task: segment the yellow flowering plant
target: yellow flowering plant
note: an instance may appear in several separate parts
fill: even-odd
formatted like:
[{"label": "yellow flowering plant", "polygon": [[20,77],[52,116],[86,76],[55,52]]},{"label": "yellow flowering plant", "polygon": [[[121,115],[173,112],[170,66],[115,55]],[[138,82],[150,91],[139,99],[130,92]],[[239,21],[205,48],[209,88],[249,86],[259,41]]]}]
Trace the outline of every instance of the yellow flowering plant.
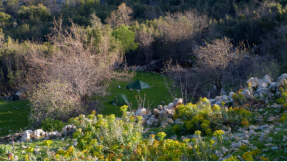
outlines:
[{"label": "yellow flowering plant", "polygon": [[[249,124],[248,120],[252,114],[251,113],[250,111],[246,110],[243,108],[236,108],[238,107],[230,108],[229,109],[224,107],[225,103],[224,104],[223,102],[221,106],[215,104],[212,108],[212,106],[207,98],[200,98],[199,102],[195,104],[193,104],[189,103],[185,105],[183,104],[178,106],[178,108],[177,108],[174,116],[178,118],[183,120],[184,125],[191,135],[194,131],[199,130],[207,135],[212,133],[214,130],[218,128],[218,126],[223,126],[225,122],[226,123],[231,123],[234,125],[238,125],[238,127],[240,123],[245,126],[248,126]],[[175,133],[180,131],[180,127],[181,126],[177,125],[173,127],[173,129]],[[237,93],[236,96],[238,96]]]}]

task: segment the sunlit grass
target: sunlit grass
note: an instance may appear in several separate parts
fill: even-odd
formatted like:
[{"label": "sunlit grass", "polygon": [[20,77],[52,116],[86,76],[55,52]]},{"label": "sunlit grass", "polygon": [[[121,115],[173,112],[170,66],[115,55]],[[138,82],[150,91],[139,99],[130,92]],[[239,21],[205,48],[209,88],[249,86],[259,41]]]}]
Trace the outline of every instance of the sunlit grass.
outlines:
[{"label": "sunlit grass", "polygon": [[[173,101],[174,100],[171,95],[166,85],[166,83],[171,90],[173,97],[179,97],[179,94],[178,89],[175,93],[172,87],[172,82],[168,76],[150,72],[137,72],[136,76],[131,80],[133,81],[137,79],[138,79],[148,84],[155,87],[153,87],[149,89],[143,89],[139,92],[141,97],[143,98],[145,93],[146,104],[145,102],[145,108],[146,108],[150,105],[151,109],[155,108],[162,103],[160,102],[163,101],[167,104]],[[131,82],[114,82],[108,91],[110,95],[106,96],[103,103],[102,110],[100,113],[105,115],[116,114],[116,116],[121,116],[119,109],[120,106],[114,106],[112,105],[112,101],[116,95],[116,94],[121,93],[125,94],[127,97],[133,109],[137,109],[139,107],[138,106],[135,95],[138,99],[139,97],[138,93],[136,90],[130,91],[129,89],[125,89],[126,85],[130,83]],[[120,86],[122,88],[117,88]]]},{"label": "sunlit grass", "polygon": [[28,101],[27,100],[17,101],[8,101],[0,100],[0,136],[2,136],[7,135],[12,133],[17,132],[22,128],[23,129],[29,125],[28,119],[29,109],[27,103],[28,105]]}]

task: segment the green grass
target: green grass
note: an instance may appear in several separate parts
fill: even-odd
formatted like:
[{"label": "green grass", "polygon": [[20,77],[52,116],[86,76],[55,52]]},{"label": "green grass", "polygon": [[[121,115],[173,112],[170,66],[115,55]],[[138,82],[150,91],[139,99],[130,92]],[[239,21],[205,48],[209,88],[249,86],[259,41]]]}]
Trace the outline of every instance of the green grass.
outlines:
[{"label": "green grass", "polygon": [[29,109],[27,105],[28,103],[29,102],[25,100],[17,101],[5,101],[0,99],[0,137],[3,136],[16,132],[19,132],[20,127],[21,128],[23,129],[28,126],[29,123],[28,120]]},{"label": "green grass", "polygon": [[[169,88],[171,89],[172,93],[174,96],[173,97],[179,97],[179,90],[175,91],[178,93],[175,93],[172,87],[172,82],[169,78],[168,76],[150,72],[137,72],[136,76],[131,80],[133,81],[137,79],[149,84],[150,86],[154,86],[153,88],[140,90],[139,94],[143,98],[145,93],[146,94],[145,96],[146,102],[144,107],[147,108],[147,104],[151,104],[150,109],[156,108],[157,106],[161,104],[161,101],[164,101],[166,105],[167,104],[173,101],[173,99],[167,87],[166,86],[165,82],[167,83]],[[132,109],[137,109],[138,105],[135,96],[139,97],[138,92],[134,89],[131,93],[129,89],[125,89],[126,85],[130,83],[131,82],[117,82],[115,81],[112,85],[108,90],[108,91],[110,95],[106,96],[102,107],[103,107],[101,112],[99,113],[105,115],[116,114],[116,116],[121,116],[121,114],[119,110],[120,106],[116,106],[112,105],[112,99],[113,101],[115,95],[119,93],[122,93],[126,95],[131,105]],[[121,89],[118,88],[118,86],[121,86]]]},{"label": "green grass", "polygon": [[[19,132],[20,128],[24,130],[29,125],[28,118],[29,110],[28,105],[28,100],[20,101],[8,101],[0,100],[0,137],[16,132]],[[172,82],[168,76],[150,72],[137,72],[136,76],[132,80],[140,79],[141,81],[145,82],[154,87],[149,89],[140,90],[140,95],[143,99],[145,93],[146,103],[145,101],[145,107],[149,103],[151,110],[161,104],[161,101],[163,101],[167,104],[173,101],[173,99],[167,87],[166,86],[165,81],[171,89],[173,97],[179,96],[179,92],[177,96],[172,89]],[[108,90],[109,95],[105,96],[102,107],[102,111],[98,112],[105,115],[116,114],[116,116],[121,116],[119,109],[120,106],[113,106],[111,101],[113,100],[115,95],[119,93],[122,93],[126,95],[133,109],[137,109],[137,102],[135,96],[139,96],[137,91],[134,89],[131,93],[128,89],[120,89],[118,88],[119,84],[122,88],[125,88],[129,82],[122,82],[114,81]]]},{"label": "green grass", "polygon": [[[40,149],[41,154],[39,154],[35,155],[37,161],[44,161],[45,158],[49,156],[47,154],[47,150],[46,146],[43,145],[43,140],[37,140],[39,141],[27,142],[23,142],[19,143],[15,142],[14,145],[15,148],[14,155],[18,156],[19,160],[24,161],[25,159],[25,155],[28,153],[22,154],[22,151],[26,151],[26,149],[21,149],[21,146],[31,147],[35,149],[37,148]],[[53,139],[53,142],[49,148],[50,152],[51,151],[57,152],[59,149],[63,149],[65,150],[69,148],[73,143],[72,139],[70,138],[64,138],[64,142],[59,139]],[[7,155],[0,155],[0,160],[7,160]]]}]

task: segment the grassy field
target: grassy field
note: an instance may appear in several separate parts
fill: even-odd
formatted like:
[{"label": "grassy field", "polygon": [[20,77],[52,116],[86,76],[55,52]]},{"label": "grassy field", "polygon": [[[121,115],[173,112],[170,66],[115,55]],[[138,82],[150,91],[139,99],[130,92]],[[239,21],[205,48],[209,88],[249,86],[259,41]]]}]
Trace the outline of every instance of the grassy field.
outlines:
[{"label": "grassy field", "polygon": [[28,103],[29,102],[24,100],[20,101],[5,101],[0,99],[0,136],[8,135],[10,133],[19,132],[20,127],[21,128],[23,129],[28,126],[28,119],[27,117],[29,113],[29,109],[27,105]]},{"label": "grassy field", "polygon": [[[139,98],[139,95],[143,98],[145,94],[146,103],[145,101],[145,108],[149,107],[146,105],[151,105],[150,108],[152,109],[156,107],[161,104],[161,101],[163,101],[167,104],[173,101],[173,99],[166,85],[167,84],[170,89],[172,93],[173,97],[179,97],[179,92],[175,92],[174,88],[172,88],[172,82],[169,78],[168,76],[150,72],[137,72],[136,76],[131,80],[133,81],[137,79],[138,79],[154,87],[147,89],[140,90],[140,92],[135,91],[137,90],[130,91],[129,89],[125,89],[126,85],[130,83],[128,82],[114,82],[108,91],[110,95],[106,96],[102,107],[103,107],[101,112],[100,113],[105,115],[116,114],[116,116],[121,116],[119,109],[120,106],[116,106],[112,105],[112,101],[114,98],[116,94],[121,93],[125,94],[127,97],[131,105],[132,109],[137,109],[138,105],[137,101],[135,97]],[[122,88],[118,88],[119,85]]]},{"label": "grassy field", "polygon": [[[129,89],[124,89],[129,82],[120,82],[114,81],[111,85],[108,91],[110,95],[106,96],[103,101],[102,107],[102,111],[97,113],[106,115],[115,114],[120,117],[121,115],[119,110],[120,106],[116,106],[112,105],[112,101],[117,93],[122,93],[126,95],[133,109],[137,109],[138,105],[135,96],[139,99],[139,95],[143,98],[145,94],[146,103],[144,107],[148,108],[148,104],[152,110],[153,109],[162,103],[160,102],[163,101],[167,104],[173,101],[173,99],[166,85],[167,84],[171,91],[174,97],[179,96],[179,93],[176,94],[172,87],[172,82],[167,76],[155,73],[149,72],[137,72],[136,76],[131,80],[133,81],[139,79],[153,87],[149,89],[143,89],[138,92],[134,89],[131,93]],[[0,100],[0,136],[4,136],[15,132],[19,132],[20,128],[24,129],[29,125],[28,119],[29,109],[27,105],[29,101],[8,101]],[[121,89],[117,88],[121,85]]]}]

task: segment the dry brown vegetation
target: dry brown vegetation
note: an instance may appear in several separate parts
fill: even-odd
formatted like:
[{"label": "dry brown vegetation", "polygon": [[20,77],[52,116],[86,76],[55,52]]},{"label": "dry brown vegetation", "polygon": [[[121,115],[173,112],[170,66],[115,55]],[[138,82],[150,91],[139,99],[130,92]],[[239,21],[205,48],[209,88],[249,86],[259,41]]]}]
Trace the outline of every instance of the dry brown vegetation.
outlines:
[{"label": "dry brown vegetation", "polygon": [[128,25],[126,26],[130,25],[131,21],[131,19],[132,17],[130,16],[133,12],[131,8],[125,5],[127,4],[123,3],[119,6],[118,5],[118,9],[117,11],[113,11],[110,16],[111,17],[109,17],[104,21],[109,24],[110,24],[112,28],[119,27],[117,26],[124,25]]},{"label": "dry brown vegetation", "polygon": [[[250,67],[252,64],[246,59],[243,57],[249,52],[242,46],[235,49],[231,43],[230,44],[231,40],[227,38],[217,39],[212,41],[212,45],[206,42],[206,46],[202,46],[197,50],[195,51],[196,61],[195,68],[182,68],[180,65],[172,66],[172,64],[167,64],[166,71],[175,81],[180,87],[182,96],[188,101],[195,100],[202,96],[213,97],[220,94],[223,84],[229,83],[233,81],[237,82],[244,79],[249,72]],[[207,94],[208,90],[215,85],[216,87],[216,92],[213,94]],[[250,57],[249,60],[253,60]]]},{"label": "dry brown vegetation", "polygon": [[234,48],[232,44],[231,45],[231,40],[225,37],[222,39],[217,39],[213,40],[211,44],[206,43],[206,46],[202,47],[201,47],[196,51],[197,63],[200,73],[204,74],[207,78],[212,83],[216,86],[216,94],[217,96],[220,92],[222,87],[222,81],[223,79],[227,80],[226,76],[228,76],[227,74],[234,69],[234,71],[237,67],[239,63],[240,64],[247,52],[245,49]]},{"label": "dry brown vegetation", "polygon": [[182,63],[189,59],[193,56],[194,45],[201,41],[202,37],[202,30],[208,26],[208,20],[206,15],[201,15],[195,11],[187,11],[183,13],[166,14],[168,15],[162,19],[165,21],[157,21],[157,23],[159,34],[158,38],[165,47],[166,55],[172,59]]},{"label": "dry brown vegetation", "polygon": [[[97,43],[93,42],[93,38],[89,38],[92,40],[87,43],[87,31],[84,29],[79,27],[72,23],[72,26],[67,30],[62,30],[61,20],[58,22],[54,21],[54,27],[51,34],[49,35],[49,39],[53,46],[52,52],[48,55],[33,48],[31,48],[28,54],[24,56],[27,69],[26,78],[29,83],[41,83],[34,90],[30,99],[33,111],[32,115],[49,108],[50,105],[54,109],[60,108],[59,112],[65,112],[67,119],[71,114],[75,115],[81,112],[80,107],[87,103],[90,96],[93,95],[105,95],[108,81],[112,79],[120,79],[129,76],[125,73],[119,74],[114,71],[114,65],[117,61],[119,64],[122,60],[121,49],[118,48],[110,34],[110,30],[108,26],[102,24],[95,18],[93,28],[97,28],[101,33],[98,38]],[[74,108],[70,111],[71,104],[80,109],[74,112]],[[49,117],[53,118],[53,115],[47,113],[45,117]],[[64,99],[58,102],[57,95]],[[68,87],[67,91],[63,91],[63,87]],[[90,111],[91,108],[87,109],[84,107],[86,111]],[[47,98],[53,100],[48,102]],[[93,105],[93,110],[96,105]],[[56,105],[51,105],[52,103]]]}]

